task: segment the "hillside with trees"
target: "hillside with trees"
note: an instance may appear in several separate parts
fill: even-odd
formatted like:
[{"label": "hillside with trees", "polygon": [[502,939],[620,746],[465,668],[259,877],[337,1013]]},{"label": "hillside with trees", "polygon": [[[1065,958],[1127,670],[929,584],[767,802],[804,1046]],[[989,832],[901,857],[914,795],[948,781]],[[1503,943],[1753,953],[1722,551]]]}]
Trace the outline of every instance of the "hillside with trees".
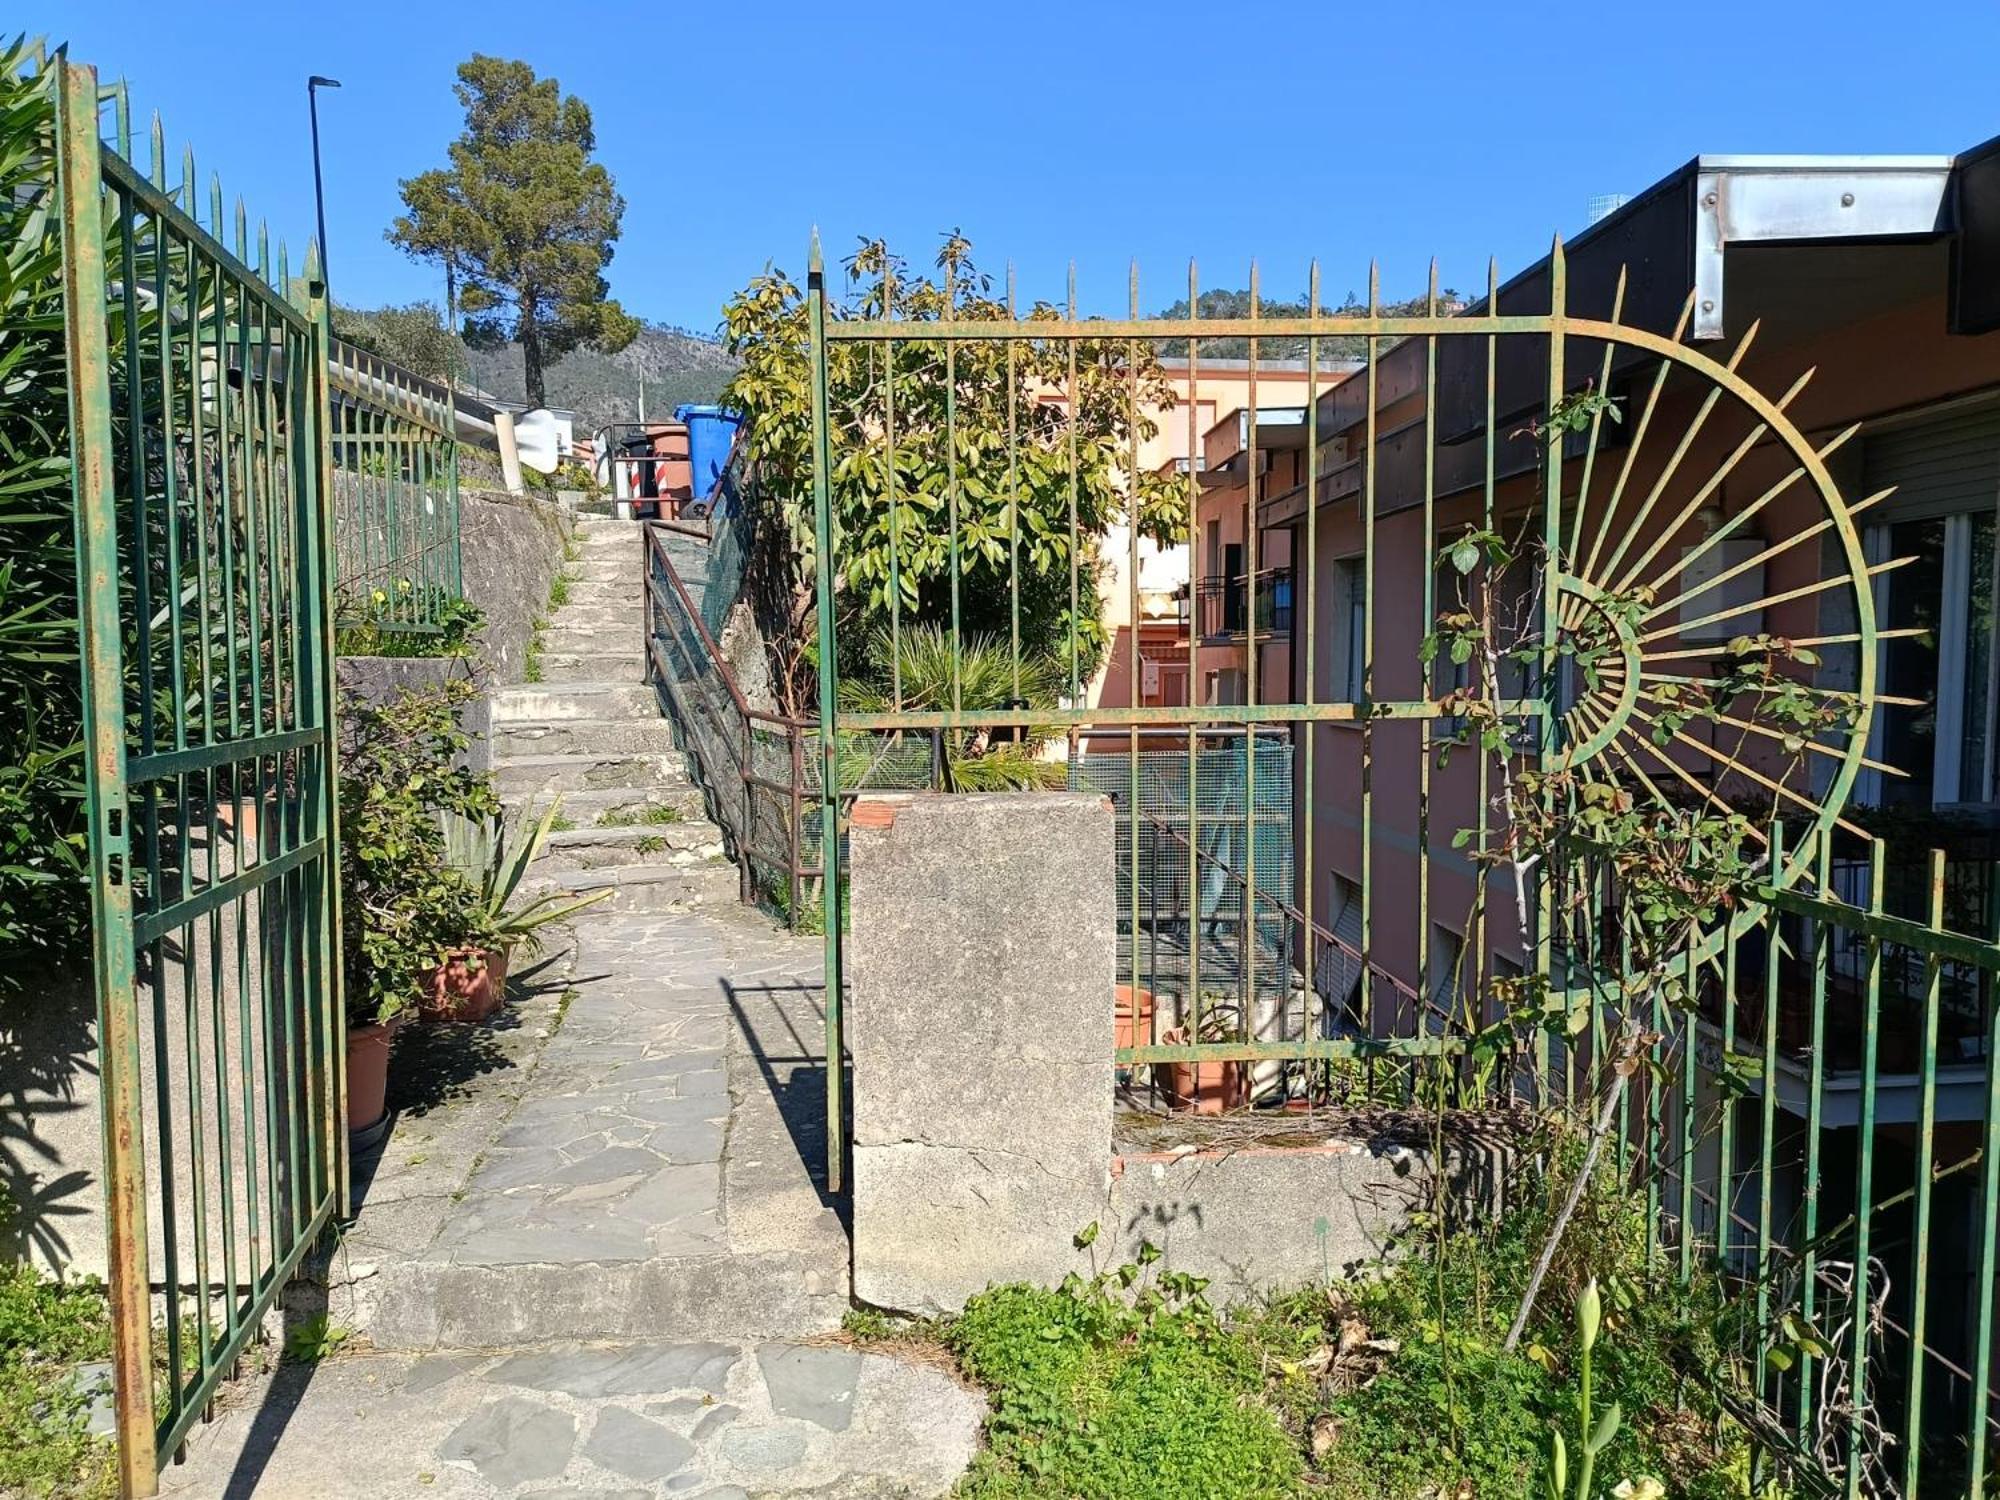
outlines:
[{"label": "hillside with trees", "polygon": [[[636,420],[642,379],[648,417],[666,418],[679,403],[715,401],[737,368],[737,361],[717,342],[684,329],[642,322],[633,340],[613,355],[586,347],[574,349],[544,370],[548,403],[577,412],[577,432],[589,435],[607,422]],[[370,310],[339,308],[334,313],[335,331],[343,338],[433,380],[451,379],[505,401],[526,401],[525,359],[518,343],[510,340],[456,340],[446,332],[441,314],[431,303]]]}]

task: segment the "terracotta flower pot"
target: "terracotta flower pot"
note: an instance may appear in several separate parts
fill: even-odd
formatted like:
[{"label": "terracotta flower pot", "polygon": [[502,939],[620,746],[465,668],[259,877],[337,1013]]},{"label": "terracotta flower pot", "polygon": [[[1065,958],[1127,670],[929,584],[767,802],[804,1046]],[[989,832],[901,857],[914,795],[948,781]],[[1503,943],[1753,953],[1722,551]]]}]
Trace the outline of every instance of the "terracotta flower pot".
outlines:
[{"label": "terracotta flower pot", "polygon": [[381,1123],[386,1113],[386,1093],[391,1040],[396,1027],[391,1021],[358,1028],[350,1028],[346,1034],[347,1128],[352,1135],[367,1132]]},{"label": "terracotta flower pot", "polygon": [[1115,1046],[1122,1048],[1150,1045],[1153,1039],[1154,998],[1151,990],[1120,983],[1115,989]]},{"label": "terracotta flower pot", "polygon": [[486,1020],[504,1001],[508,956],[505,950],[469,949],[447,954],[445,962],[425,977],[419,1011],[424,1020],[434,1022],[476,1023]]},{"label": "terracotta flower pot", "polygon": [[[1174,1062],[1155,1064],[1155,1083],[1167,1096],[1172,1107],[1197,1113],[1220,1113],[1240,1106],[1245,1100],[1243,1064],[1234,1061],[1204,1063]],[[1168,1028],[1158,1038],[1162,1045],[1187,1045],[1192,1039],[1185,1026]]]}]

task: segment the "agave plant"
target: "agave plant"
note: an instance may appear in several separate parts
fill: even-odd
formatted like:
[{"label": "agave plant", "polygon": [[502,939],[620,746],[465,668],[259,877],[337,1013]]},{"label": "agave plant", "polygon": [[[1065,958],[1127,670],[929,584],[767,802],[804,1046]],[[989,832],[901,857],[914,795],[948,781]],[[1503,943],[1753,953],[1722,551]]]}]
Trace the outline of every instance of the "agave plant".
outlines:
[{"label": "agave plant", "polygon": [[557,890],[516,904],[516,896],[530,866],[541,853],[560,816],[561,798],[556,798],[536,820],[510,831],[501,815],[481,824],[461,824],[452,832],[453,859],[478,885],[478,897],[469,910],[473,936],[485,947],[520,952],[532,958],[541,951],[544,930],[611,896],[608,887],[582,895]]}]

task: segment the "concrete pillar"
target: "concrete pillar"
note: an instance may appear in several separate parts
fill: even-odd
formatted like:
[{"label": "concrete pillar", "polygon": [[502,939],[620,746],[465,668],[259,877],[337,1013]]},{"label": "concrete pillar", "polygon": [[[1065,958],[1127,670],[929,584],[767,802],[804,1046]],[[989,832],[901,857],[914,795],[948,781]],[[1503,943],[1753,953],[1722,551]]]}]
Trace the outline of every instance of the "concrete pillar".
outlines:
[{"label": "concrete pillar", "polygon": [[863,1303],[923,1314],[954,1310],[989,1284],[1018,1280],[1053,1283],[1077,1264],[1071,1237],[1105,1211],[1111,1154],[1117,896],[1113,813],[1107,800],[1091,793],[875,794],[856,803],[851,830],[848,1032],[853,1058],[853,1289]]}]

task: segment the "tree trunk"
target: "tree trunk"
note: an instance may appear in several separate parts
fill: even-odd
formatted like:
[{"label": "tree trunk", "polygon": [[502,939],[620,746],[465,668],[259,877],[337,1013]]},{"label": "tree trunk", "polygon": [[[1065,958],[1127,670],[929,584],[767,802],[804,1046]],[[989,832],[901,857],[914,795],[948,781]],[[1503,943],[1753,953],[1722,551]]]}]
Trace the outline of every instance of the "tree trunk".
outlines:
[{"label": "tree trunk", "polygon": [[545,380],[541,342],[532,309],[523,308],[518,334],[523,353],[525,393],[530,408],[541,408],[546,406]]}]

